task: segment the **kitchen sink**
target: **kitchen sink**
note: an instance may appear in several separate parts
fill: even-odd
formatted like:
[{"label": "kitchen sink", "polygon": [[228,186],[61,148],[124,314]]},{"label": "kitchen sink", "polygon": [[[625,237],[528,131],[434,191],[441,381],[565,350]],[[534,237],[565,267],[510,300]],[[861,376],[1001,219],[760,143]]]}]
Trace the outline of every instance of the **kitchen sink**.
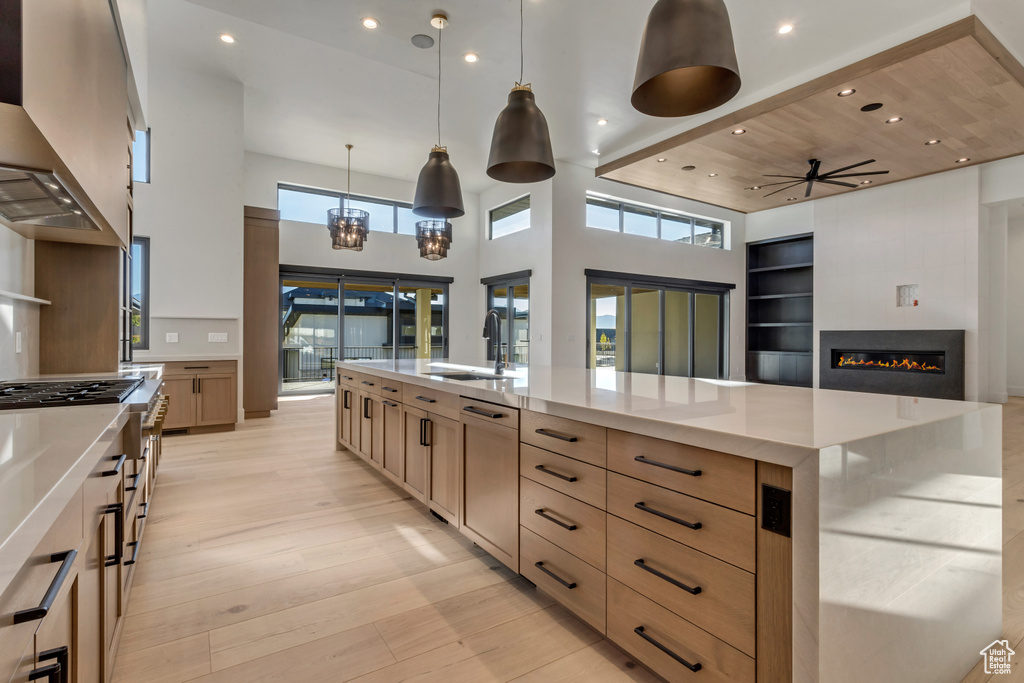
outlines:
[{"label": "kitchen sink", "polygon": [[506,379],[506,377],[486,374],[466,372],[460,373],[425,373],[430,376],[434,376],[457,381],[500,380]]}]

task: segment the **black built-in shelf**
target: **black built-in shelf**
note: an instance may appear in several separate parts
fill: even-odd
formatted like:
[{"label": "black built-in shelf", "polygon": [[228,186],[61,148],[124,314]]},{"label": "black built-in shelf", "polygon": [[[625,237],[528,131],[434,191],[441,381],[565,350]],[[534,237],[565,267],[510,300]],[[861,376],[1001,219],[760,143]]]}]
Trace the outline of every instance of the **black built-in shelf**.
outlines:
[{"label": "black built-in shelf", "polygon": [[803,234],[747,244],[748,273],[747,286],[747,377],[750,381],[811,387],[813,375],[813,235]]}]

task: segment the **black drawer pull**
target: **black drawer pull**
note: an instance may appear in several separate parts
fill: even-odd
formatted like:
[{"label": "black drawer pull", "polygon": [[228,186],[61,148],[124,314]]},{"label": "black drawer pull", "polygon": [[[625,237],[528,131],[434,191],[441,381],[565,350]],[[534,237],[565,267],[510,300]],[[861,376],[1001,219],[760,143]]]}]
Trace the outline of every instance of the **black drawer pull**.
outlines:
[{"label": "black drawer pull", "polygon": [[372,386],[370,387],[375,386],[375,384],[371,382],[367,381],[363,381],[361,382],[363,385]]},{"label": "black drawer pull", "polygon": [[184,369],[187,370],[206,369],[209,369],[210,366],[206,365],[208,366],[184,366]]},{"label": "black drawer pull", "polygon": [[646,506],[644,502],[638,502],[633,506],[636,508],[667,520],[694,530],[698,530],[702,528],[702,523],[698,522],[692,523],[674,516]]},{"label": "black drawer pull", "polygon": [[148,445],[144,450],[142,455],[140,456],[139,460],[143,462],[147,460],[150,452],[150,448]]},{"label": "black drawer pull", "polygon": [[48,588],[39,606],[34,608],[18,611],[13,616],[13,624],[19,624],[44,618],[48,612],[61,589],[63,584],[71,570],[77,556],[77,550],[73,549],[68,551],[51,555],[50,563],[61,562],[60,568]]},{"label": "black drawer pull", "polygon": [[568,582],[563,579],[550,570],[545,567],[543,561],[537,561],[534,566],[555,580],[569,590],[575,589],[578,585],[574,582]]},{"label": "black drawer pull", "polygon": [[111,460],[116,460],[117,462],[113,469],[102,472],[103,477],[115,476],[120,474],[122,468],[125,463],[127,457],[126,453],[116,456],[111,456]]},{"label": "black drawer pull", "polygon": [[387,387],[383,387],[382,385],[382,390],[391,393],[398,393],[398,389]]},{"label": "black drawer pull", "polygon": [[349,376],[341,375],[342,379],[349,381],[353,381],[354,379],[353,377]]},{"label": "black drawer pull", "polygon": [[553,471],[548,469],[543,465],[536,465],[535,469],[542,472],[558,478],[565,481],[570,483],[575,482],[578,480],[576,476],[567,476]]},{"label": "black drawer pull", "polygon": [[396,408],[400,405],[399,404],[385,400],[383,400],[382,403],[385,406]]},{"label": "black drawer pull", "polygon": [[343,397],[343,409],[351,409],[350,399],[352,392],[348,390],[344,390]]},{"label": "black drawer pull", "polygon": [[28,675],[28,680],[31,681],[47,678],[49,683],[64,683],[62,679],[62,673],[63,669],[59,662],[30,671]]},{"label": "black drawer pull", "polygon": [[115,514],[115,551],[114,555],[107,556],[103,565],[107,567],[119,565],[123,558],[124,532],[124,507],[123,503],[116,503],[105,506],[102,510],[102,514]]},{"label": "black drawer pull", "polygon": [[127,545],[134,548],[134,550],[131,559],[125,560],[124,563],[125,566],[130,566],[135,564],[139,553],[140,545],[139,541],[134,541],[127,544]]},{"label": "black drawer pull", "polygon": [[636,456],[634,460],[641,463],[654,466],[676,472],[684,474],[689,476],[698,477],[702,475],[702,470],[691,470],[664,463],[659,462],[648,459],[644,456]]},{"label": "black drawer pull", "polygon": [[491,419],[499,419],[505,415],[502,413],[497,413],[485,411],[472,406],[467,406],[462,409],[466,412],[490,418]]},{"label": "black drawer pull", "polygon": [[639,626],[634,629],[634,633],[640,636],[645,640],[693,672],[701,671],[702,667],[701,663],[691,664],[647,634],[643,626]]},{"label": "black drawer pull", "polygon": [[547,520],[552,522],[569,531],[575,531],[578,527],[574,524],[567,524],[551,516],[546,514],[543,508],[535,510],[535,513]]},{"label": "black drawer pull", "polygon": [[137,519],[141,520],[147,518],[148,514],[148,509],[150,504],[151,503],[147,502],[141,506],[143,509],[141,514],[137,515]]},{"label": "black drawer pull", "polygon": [[371,409],[370,407],[372,400],[368,397],[363,397],[363,417],[366,419],[372,419]]},{"label": "black drawer pull", "polygon": [[436,403],[436,400],[434,399],[429,398],[421,396],[415,396],[416,400],[419,400],[428,403],[432,403],[430,404]]},{"label": "black drawer pull", "polygon": [[66,645],[61,647],[52,649],[41,652],[38,656],[40,662],[56,659],[56,663],[60,668],[59,679],[60,683],[69,683],[69,649]]},{"label": "black drawer pull", "polygon": [[567,436],[552,432],[542,428],[540,428],[535,430],[536,433],[541,435],[550,437],[567,442],[574,443],[578,441],[578,437],[573,437]]},{"label": "black drawer pull", "polygon": [[125,488],[126,492],[136,491],[138,487],[139,481],[142,477],[142,473],[139,473],[131,476],[132,479],[134,479],[134,483],[132,485]]},{"label": "black drawer pull", "polygon": [[700,594],[702,591],[701,587],[690,587],[667,575],[647,565],[643,559],[638,559],[634,561],[634,565],[664,580],[677,587],[686,591],[691,594],[696,595]]}]

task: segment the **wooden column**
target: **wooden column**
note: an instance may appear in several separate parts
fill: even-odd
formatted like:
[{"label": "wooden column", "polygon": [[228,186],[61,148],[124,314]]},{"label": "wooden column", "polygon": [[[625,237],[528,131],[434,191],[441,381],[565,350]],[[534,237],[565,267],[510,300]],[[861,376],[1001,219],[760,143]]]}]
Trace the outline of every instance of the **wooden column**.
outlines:
[{"label": "wooden column", "polygon": [[246,206],[244,212],[244,310],[243,333],[243,406],[246,418],[268,417],[278,406],[279,325],[278,312],[280,295],[279,280],[279,211]]}]

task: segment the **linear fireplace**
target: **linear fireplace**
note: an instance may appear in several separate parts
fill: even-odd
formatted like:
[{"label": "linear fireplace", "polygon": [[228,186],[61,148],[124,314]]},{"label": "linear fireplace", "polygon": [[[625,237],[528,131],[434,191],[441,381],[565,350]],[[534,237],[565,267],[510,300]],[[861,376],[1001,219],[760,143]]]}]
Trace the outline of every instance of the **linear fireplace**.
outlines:
[{"label": "linear fireplace", "polygon": [[820,332],[819,383],[820,388],[963,400],[964,396],[964,330],[896,330],[892,331],[824,331]]}]

